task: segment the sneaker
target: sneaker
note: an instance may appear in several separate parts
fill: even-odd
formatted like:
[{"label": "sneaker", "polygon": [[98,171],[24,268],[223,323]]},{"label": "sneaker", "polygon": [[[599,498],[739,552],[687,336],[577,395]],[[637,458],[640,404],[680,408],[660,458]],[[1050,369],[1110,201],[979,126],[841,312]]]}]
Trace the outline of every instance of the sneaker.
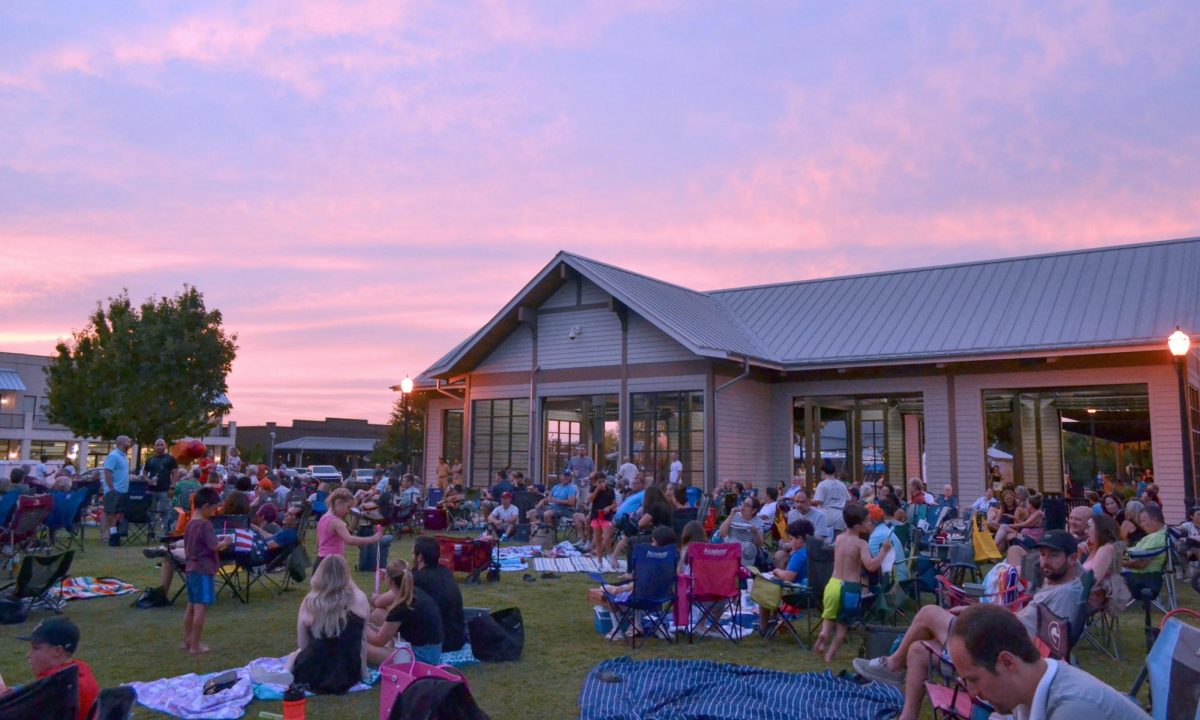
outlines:
[{"label": "sneaker", "polygon": [[154,548],[146,548],[142,550],[142,554],[148,559],[163,558],[167,556],[168,550],[163,547],[156,547]]},{"label": "sneaker", "polygon": [[886,665],[887,656],[882,656],[871,659],[861,658],[855,658],[852,662],[854,670],[860,675],[870,680],[891,685],[903,690],[904,678],[904,673],[889,670]]}]

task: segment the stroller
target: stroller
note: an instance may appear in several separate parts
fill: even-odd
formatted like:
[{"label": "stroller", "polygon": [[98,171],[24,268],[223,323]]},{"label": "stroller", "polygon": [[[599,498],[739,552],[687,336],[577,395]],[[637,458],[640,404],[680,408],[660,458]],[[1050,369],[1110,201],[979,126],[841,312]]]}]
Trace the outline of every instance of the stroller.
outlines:
[{"label": "stroller", "polygon": [[467,574],[466,582],[470,584],[479,582],[479,577],[486,569],[489,580],[498,580],[500,568],[498,544],[490,537],[475,539],[439,535],[435,537],[439,545],[440,555],[440,564],[453,572],[462,572]]},{"label": "stroller", "polygon": [[409,647],[405,644],[398,647],[392,658],[380,667],[380,720],[488,720],[488,716],[479,708],[472,697],[465,677],[454,668],[446,665],[433,666],[417,662]]}]

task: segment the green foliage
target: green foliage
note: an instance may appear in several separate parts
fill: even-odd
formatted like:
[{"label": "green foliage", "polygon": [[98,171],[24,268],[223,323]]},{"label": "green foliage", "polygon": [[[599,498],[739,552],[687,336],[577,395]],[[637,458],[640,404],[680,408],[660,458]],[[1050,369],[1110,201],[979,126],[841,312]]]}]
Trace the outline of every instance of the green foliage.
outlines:
[{"label": "green foliage", "polygon": [[[377,442],[371,453],[371,462],[386,465],[397,463],[402,460],[404,447],[404,408],[405,398],[402,396],[395,401],[389,420],[389,426],[383,439]],[[410,457],[420,452],[424,445],[425,416],[428,405],[428,399],[424,393],[414,393],[407,398],[409,408],[408,423],[408,448]]]},{"label": "green foliage", "polygon": [[225,335],[220,310],[206,310],[201,292],[185,284],[183,291],[174,297],[151,298],[134,308],[126,291],[108,300],[107,308],[99,302],[86,327],[73,335],[72,341],[59,343],[47,369],[47,415],[52,422],[68,426],[76,435],[111,439],[123,434],[144,445],[161,436],[170,440],[191,436],[204,436],[231,407],[216,402],[227,390],[226,379],[236,354],[236,335]]}]

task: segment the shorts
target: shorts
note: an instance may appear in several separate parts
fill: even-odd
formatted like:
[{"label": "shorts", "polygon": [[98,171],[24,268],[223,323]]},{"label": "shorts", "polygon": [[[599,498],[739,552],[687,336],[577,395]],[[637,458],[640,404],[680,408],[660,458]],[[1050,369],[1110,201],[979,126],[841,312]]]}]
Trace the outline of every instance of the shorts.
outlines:
[{"label": "shorts", "polygon": [[215,600],[215,576],[196,572],[186,572],[186,586],[189,604],[206,605],[212,605]]},{"label": "shorts", "polygon": [[569,507],[558,505],[553,505],[546,508],[553,513],[554,519],[559,520],[565,518],[569,519],[573,518],[574,510]]},{"label": "shorts", "polygon": [[840,624],[849,625],[860,617],[862,597],[861,586],[858,582],[847,583],[837,578],[830,578],[823,593],[822,619],[835,621]]},{"label": "shorts", "polygon": [[412,652],[416,661],[435,666],[441,663],[442,648],[440,643],[431,645],[419,646],[411,646]]},{"label": "shorts", "polygon": [[114,490],[106,492],[103,497],[103,508],[105,513],[111,515],[124,514],[127,512],[129,503],[129,493],[120,493]]},{"label": "shorts", "polygon": [[612,522],[606,519],[600,518],[595,518],[590,521],[590,526],[594,529],[598,529],[602,530],[613,526]]}]

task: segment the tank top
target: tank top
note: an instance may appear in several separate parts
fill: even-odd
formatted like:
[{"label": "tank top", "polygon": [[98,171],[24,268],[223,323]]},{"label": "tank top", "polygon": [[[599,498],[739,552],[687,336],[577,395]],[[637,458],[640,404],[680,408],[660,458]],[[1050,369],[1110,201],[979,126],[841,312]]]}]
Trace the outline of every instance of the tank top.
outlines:
[{"label": "tank top", "polygon": [[344,555],[344,542],[336,533],[333,528],[333,522],[337,520],[336,516],[331,512],[326,512],[319,521],[317,527],[317,555],[322,558],[337,555]]}]

